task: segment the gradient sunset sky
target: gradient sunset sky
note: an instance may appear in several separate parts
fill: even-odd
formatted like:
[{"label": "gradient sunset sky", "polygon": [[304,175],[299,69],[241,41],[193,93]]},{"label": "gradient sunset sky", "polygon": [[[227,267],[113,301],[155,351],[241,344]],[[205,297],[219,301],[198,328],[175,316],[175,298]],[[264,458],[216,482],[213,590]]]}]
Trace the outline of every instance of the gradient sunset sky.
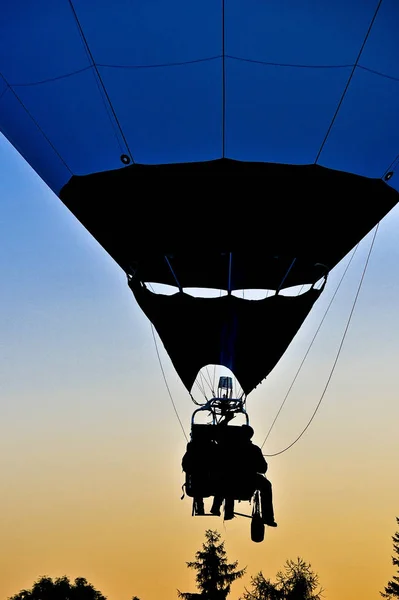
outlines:
[{"label": "gradient sunset sky", "polygon": [[[4,138],[0,137],[0,576],[0,597],[6,599],[42,576],[85,577],[110,600],[129,600],[134,594],[142,600],[176,600],[178,590],[195,592],[195,573],[185,567],[203,543],[206,528],[221,532],[229,560],[247,568],[246,577],[233,584],[229,598],[237,599],[259,571],[272,580],[288,559],[304,558],[318,574],[328,600],[375,600],[395,571],[391,562],[392,540],[399,511],[399,206],[394,209],[380,224],[362,286],[339,357],[316,416],[302,438],[285,452],[279,453],[296,439],[308,422],[326,387],[348,322],[373,237],[373,231],[360,244],[303,367],[263,449],[269,464],[269,476],[273,484],[277,529],[267,529],[264,542],[257,544],[250,540],[250,520],[239,517],[228,523],[217,517],[191,517],[191,499],[181,499],[183,479],[181,464],[194,406],[164,350],[130,292],[123,272]],[[248,398],[247,407],[255,431],[254,442],[261,445],[319,325],[349,261],[350,254],[331,273],[325,290],[292,344],[274,371]],[[243,503],[238,510],[249,513],[249,504]],[[172,400],[186,432],[181,428]]]}]

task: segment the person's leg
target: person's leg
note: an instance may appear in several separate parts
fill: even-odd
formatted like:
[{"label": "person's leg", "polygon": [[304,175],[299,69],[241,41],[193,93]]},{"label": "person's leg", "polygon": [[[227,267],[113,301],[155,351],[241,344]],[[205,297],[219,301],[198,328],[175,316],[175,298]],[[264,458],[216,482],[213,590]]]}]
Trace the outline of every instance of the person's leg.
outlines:
[{"label": "person's leg", "polygon": [[230,520],[234,518],[234,498],[232,497],[226,497],[224,501],[224,520]]},{"label": "person's leg", "polygon": [[204,502],[202,497],[200,496],[195,496],[194,499],[194,509],[195,515],[203,515],[205,514],[204,509]]},{"label": "person's leg", "polygon": [[272,487],[271,483],[267,478],[262,475],[258,474],[256,480],[256,488],[260,490],[262,516],[263,522],[267,525],[272,527],[276,527],[277,525],[274,519],[274,513],[272,497]]},{"label": "person's leg", "polygon": [[223,496],[219,495],[215,495],[213,501],[212,505],[210,510],[211,514],[215,515],[220,516],[220,510],[223,500]]}]

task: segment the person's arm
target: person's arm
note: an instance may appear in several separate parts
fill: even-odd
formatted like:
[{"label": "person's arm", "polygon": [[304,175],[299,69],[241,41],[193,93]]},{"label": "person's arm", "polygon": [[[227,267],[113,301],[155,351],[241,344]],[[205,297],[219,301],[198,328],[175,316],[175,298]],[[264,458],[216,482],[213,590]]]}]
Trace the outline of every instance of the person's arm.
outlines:
[{"label": "person's arm", "polygon": [[187,445],[186,453],[184,455],[182,459],[182,468],[184,472],[189,472],[191,468],[192,471],[192,456],[191,443],[190,441]]},{"label": "person's arm", "polygon": [[256,450],[256,453],[254,453],[256,458],[255,465],[256,463],[256,471],[259,473],[263,473],[264,475],[267,471],[268,467],[268,465],[262,453],[262,451],[260,447],[254,445],[254,450]]}]

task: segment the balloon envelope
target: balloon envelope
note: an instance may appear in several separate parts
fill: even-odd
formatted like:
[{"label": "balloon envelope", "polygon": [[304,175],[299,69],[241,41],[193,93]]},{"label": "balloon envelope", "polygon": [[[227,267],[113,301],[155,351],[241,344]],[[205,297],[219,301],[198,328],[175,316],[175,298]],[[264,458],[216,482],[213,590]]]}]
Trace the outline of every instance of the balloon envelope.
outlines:
[{"label": "balloon envelope", "polygon": [[[176,285],[180,291],[173,300],[154,299],[133,282],[135,297],[157,328],[186,387],[190,389],[194,372],[209,362],[223,364],[239,374],[247,393],[268,374],[292,339],[317,298],[316,290],[286,307],[280,298],[248,310],[233,299],[207,303],[199,310],[183,295],[182,288],[199,287],[232,290],[256,288],[280,291],[293,285],[313,284],[335,266],[398,201],[399,111],[399,4],[391,0],[329,0],[322,3],[292,0],[191,0],[109,1],[77,0],[21,0],[0,8],[0,130],[129,276],[137,281]],[[267,353],[260,341],[266,333],[275,351]],[[188,323],[198,337],[185,339]]]}]

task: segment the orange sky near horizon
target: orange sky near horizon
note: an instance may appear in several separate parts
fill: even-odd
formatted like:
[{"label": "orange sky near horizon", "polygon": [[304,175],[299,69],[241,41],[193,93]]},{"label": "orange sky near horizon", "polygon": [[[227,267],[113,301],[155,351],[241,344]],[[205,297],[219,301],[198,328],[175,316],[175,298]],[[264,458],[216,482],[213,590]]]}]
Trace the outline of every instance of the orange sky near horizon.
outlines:
[{"label": "orange sky near horizon", "polygon": [[[399,404],[398,400],[399,314],[399,208],[395,208],[381,223],[358,300],[333,374],[317,413],[308,430],[292,448],[268,459],[278,529],[267,529],[264,542],[257,544],[250,540],[250,520],[240,517],[225,523],[218,517],[191,517],[191,499],[181,499],[183,479],[180,462],[187,444],[170,399],[169,390],[187,436],[194,407],[159,342],[158,347],[168,387],[164,380],[150,326],[127,287],[124,274],[3,138],[0,142],[0,261],[2,284],[0,319],[0,595],[4,600],[43,576],[85,577],[110,600],[130,600],[135,594],[142,600],[176,600],[178,590],[195,592],[195,573],[185,567],[203,543],[205,529],[216,529],[224,540],[228,559],[248,568],[245,577],[233,584],[229,598],[237,600],[259,571],[273,580],[287,559],[303,558],[317,572],[327,600],[375,600],[395,573],[392,563],[392,536],[397,529],[395,517],[399,515]],[[370,233],[360,247],[263,451],[273,455],[288,446],[306,426],[327,384],[354,300],[372,238]],[[247,404],[256,443],[261,445],[337,286],[348,260],[348,256],[330,275],[327,286],[295,340],[271,375],[249,396]],[[242,503],[240,511],[250,513],[248,503]]]}]

